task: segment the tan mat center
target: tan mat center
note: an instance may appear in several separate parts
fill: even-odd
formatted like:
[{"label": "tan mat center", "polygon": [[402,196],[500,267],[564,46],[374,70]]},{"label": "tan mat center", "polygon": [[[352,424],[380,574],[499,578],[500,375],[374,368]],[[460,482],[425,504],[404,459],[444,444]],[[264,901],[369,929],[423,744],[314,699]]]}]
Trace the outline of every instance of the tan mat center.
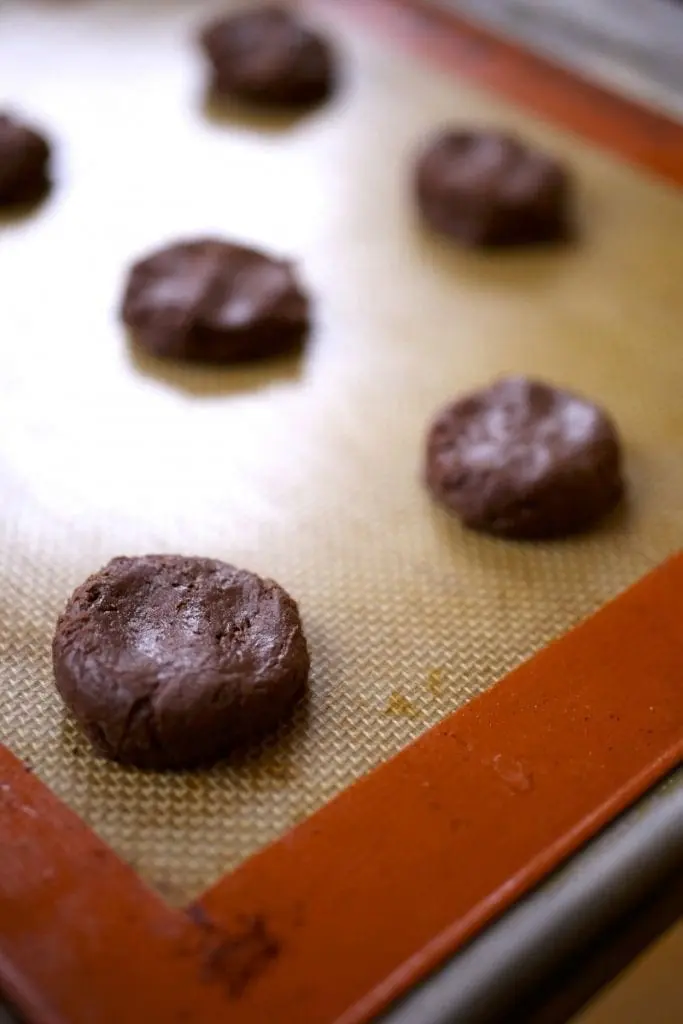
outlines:
[{"label": "tan mat center", "polygon": [[[218,124],[201,110],[202,69],[190,36],[206,5],[195,3],[146,4],[125,0],[66,6],[15,0],[3,4],[0,85],[13,104],[50,128],[59,144],[58,185],[50,203],[28,220],[3,223],[0,241],[0,470],[1,480],[0,739],[28,761],[47,783],[172,901],[188,898],[352,782],[681,545],[683,537],[683,205],[677,194],[363,33],[333,26],[345,62],[345,86],[330,106],[289,124],[235,116]],[[299,599],[313,655],[311,704],[286,738],[251,764],[187,776],[148,776],[96,761],[63,710],[51,680],[50,643],[55,618],[73,587],[113,555],[157,551],[208,554],[275,577]],[[628,450],[630,507],[592,536],[554,545],[519,546],[469,534],[431,506],[418,481],[424,423],[447,397],[509,371],[531,372],[604,401],[621,426]],[[316,299],[316,328],[304,359],[237,371],[172,368],[132,357],[115,316],[124,269],[137,254],[178,237],[210,232],[252,242],[295,258]],[[571,160],[580,184],[581,241],[568,251],[487,257],[466,254],[423,235],[415,225],[405,186],[410,155],[429,130],[447,119],[508,125]]]}]

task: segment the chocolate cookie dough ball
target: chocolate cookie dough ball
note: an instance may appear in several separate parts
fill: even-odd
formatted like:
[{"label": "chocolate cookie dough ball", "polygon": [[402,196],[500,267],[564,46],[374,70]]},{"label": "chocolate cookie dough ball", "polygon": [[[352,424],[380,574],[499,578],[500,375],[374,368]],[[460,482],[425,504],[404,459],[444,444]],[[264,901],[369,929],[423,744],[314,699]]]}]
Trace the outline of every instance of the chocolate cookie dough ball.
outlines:
[{"label": "chocolate cookie dough ball", "polygon": [[502,133],[464,129],[444,131],[431,141],[418,157],[415,173],[415,189],[418,206],[425,221],[432,229],[469,247],[505,247],[557,242],[567,239],[570,233],[572,185],[569,174],[559,162],[543,153],[528,147],[515,138]]},{"label": "chocolate cookie dough ball", "polygon": [[614,424],[604,411],[582,397],[546,384],[520,377],[504,379],[487,388],[462,397],[445,408],[434,420],[426,438],[425,481],[434,498],[460,518],[467,527],[510,538],[537,539],[560,537],[588,529],[617,505],[624,491],[620,442]]},{"label": "chocolate cookie dough ball", "polygon": [[278,584],[216,560],[168,555],[144,556],[116,558],[76,589],[58,622],[53,643],[53,662],[57,689],[97,749],[107,757],[142,768],[179,769],[208,764],[266,736],[288,715],[308,683],[309,657],[296,603]]},{"label": "chocolate cookie dough ball", "polygon": [[0,113],[0,207],[9,207],[37,202],[47,194],[50,188],[49,164],[50,160],[50,146],[46,138],[33,128],[6,113]]},{"label": "chocolate cookie dough ball", "polygon": [[212,239],[179,242],[159,250],[134,264],[129,274],[120,314],[136,343],[153,355],[194,362],[227,363],[258,359],[283,353],[301,345],[309,329],[309,303],[291,265],[248,247]]},{"label": "chocolate cookie dough ball", "polygon": [[327,41],[301,21],[299,17],[276,5],[267,5],[219,18],[206,25],[200,36],[201,44],[212,66],[212,93],[217,96],[225,96],[273,107],[296,107],[318,103],[332,92],[335,81],[335,62],[331,48]]}]

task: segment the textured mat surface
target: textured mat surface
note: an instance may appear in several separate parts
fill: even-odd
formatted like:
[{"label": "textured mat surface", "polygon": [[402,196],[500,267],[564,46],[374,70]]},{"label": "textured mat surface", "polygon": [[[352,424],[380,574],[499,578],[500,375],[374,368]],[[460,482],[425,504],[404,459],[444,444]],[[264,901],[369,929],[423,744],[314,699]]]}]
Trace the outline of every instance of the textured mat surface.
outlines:
[{"label": "textured mat surface", "polygon": [[[289,125],[242,115],[212,121],[202,113],[202,70],[190,36],[206,5],[103,0],[69,5],[16,0],[2,5],[0,85],[11,103],[51,129],[58,143],[58,184],[51,202],[29,220],[3,222],[0,250],[0,484],[0,740],[28,761],[44,780],[171,901],[188,898],[416,736],[681,545],[683,537],[683,359],[681,353],[683,204],[679,195],[346,25],[330,23],[345,57],[345,85],[333,104]],[[113,554],[174,550],[219,557],[278,578],[300,601],[313,655],[311,702],[287,735],[249,763],[189,776],[141,775],[94,760],[52,689],[49,649],[54,620],[72,588]],[[621,425],[629,454],[630,506],[593,536],[555,545],[519,546],[476,537],[433,509],[418,483],[424,422],[449,395],[509,371],[531,372],[601,399]],[[181,235],[218,232],[295,257],[316,298],[316,330],[303,360],[248,369],[203,371],[159,366],[130,354],[115,313],[125,267],[138,253]],[[450,119],[509,125],[571,160],[580,184],[581,241],[568,251],[478,258],[422,235],[407,203],[406,172],[412,150],[432,127]]]}]

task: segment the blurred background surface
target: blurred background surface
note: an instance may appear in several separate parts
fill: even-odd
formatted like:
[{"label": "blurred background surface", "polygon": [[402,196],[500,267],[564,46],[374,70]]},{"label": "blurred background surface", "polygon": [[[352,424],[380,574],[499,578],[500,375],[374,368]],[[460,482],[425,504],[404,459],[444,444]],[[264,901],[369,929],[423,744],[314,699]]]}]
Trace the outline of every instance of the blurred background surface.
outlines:
[{"label": "blurred background surface", "polygon": [[505,32],[509,36],[530,46],[539,52],[601,83],[683,120],[683,3],[679,0],[430,0],[438,6],[464,13]]}]

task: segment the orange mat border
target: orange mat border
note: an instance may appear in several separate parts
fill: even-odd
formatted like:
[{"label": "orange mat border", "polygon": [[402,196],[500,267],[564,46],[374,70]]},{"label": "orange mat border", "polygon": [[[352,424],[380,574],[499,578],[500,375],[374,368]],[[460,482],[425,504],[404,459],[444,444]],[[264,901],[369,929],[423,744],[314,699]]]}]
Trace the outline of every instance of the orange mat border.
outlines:
[{"label": "orange mat border", "polygon": [[[218,883],[185,912],[172,910],[4,747],[0,747],[0,986],[33,1024],[151,1024],[158,1021],[210,1024],[225,1019],[234,1024],[363,1024],[443,960],[683,759],[683,690],[680,686],[680,623],[683,619],[683,553],[668,561],[581,626],[545,650]],[[347,4],[438,60],[678,183],[683,181],[683,131],[677,125],[607,95],[450,16],[428,17],[420,3],[347,0]]]}]

